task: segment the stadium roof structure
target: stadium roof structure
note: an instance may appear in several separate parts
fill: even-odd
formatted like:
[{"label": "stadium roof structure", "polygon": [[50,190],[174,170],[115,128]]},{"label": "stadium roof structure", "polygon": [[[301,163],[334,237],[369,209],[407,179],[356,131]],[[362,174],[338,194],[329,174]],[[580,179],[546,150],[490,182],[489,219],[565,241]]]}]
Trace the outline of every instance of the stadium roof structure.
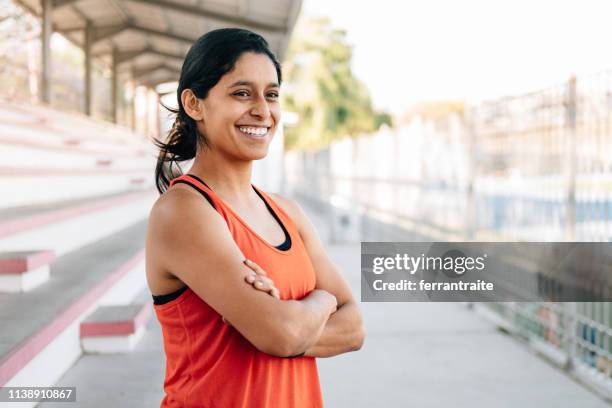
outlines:
[{"label": "stadium roof structure", "polygon": [[224,27],[239,27],[249,29],[264,36],[277,56],[282,59],[287,47],[289,38],[302,5],[302,0],[14,0],[42,20],[42,52],[41,87],[43,101],[49,102],[50,59],[49,38],[52,32],[59,32],[85,51],[85,113],[89,114],[91,99],[91,61],[93,57],[107,59],[112,67],[113,88],[116,93],[116,78],[127,71],[138,84],[154,88],[157,84],[178,80],[182,62],[191,44],[207,31]]}]

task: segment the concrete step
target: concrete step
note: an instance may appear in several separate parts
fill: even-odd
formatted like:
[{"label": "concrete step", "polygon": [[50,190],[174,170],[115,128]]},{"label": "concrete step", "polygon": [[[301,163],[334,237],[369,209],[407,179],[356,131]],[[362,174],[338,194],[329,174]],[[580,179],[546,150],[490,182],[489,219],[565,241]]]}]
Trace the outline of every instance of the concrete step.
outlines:
[{"label": "concrete step", "polygon": [[34,251],[0,252],[0,292],[23,292],[31,290],[49,279],[49,266],[56,258],[54,251]]},{"label": "concrete step", "polygon": [[84,320],[80,326],[80,335],[82,348],[85,353],[110,353],[127,352],[132,350],[137,342],[143,337],[145,329],[145,324],[151,315],[152,302],[147,303],[137,303],[126,305],[101,306]]}]

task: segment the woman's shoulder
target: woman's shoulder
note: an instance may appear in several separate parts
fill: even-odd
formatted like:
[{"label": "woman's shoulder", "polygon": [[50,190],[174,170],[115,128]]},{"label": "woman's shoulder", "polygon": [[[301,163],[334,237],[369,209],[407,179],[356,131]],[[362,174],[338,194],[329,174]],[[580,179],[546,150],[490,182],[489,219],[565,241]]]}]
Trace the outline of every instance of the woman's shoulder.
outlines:
[{"label": "woman's shoulder", "polygon": [[184,205],[191,195],[187,189],[180,185],[177,185],[170,188],[160,195],[154,203],[152,207],[151,214],[152,216],[156,215],[158,216],[165,213],[170,212],[175,208],[181,205]]},{"label": "woman's shoulder", "polygon": [[280,194],[276,193],[267,192],[266,194],[272,198],[276,204],[280,206],[282,210],[291,216],[296,212],[298,204],[292,199],[284,196]]},{"label": "woman's shoulder", "polygon": [[153,223],[161,225],[166,225],[178,223],[187,223],[194,217],[214,217],[216,213],[213,208],[204,201],[198,192],[188,186],[181,184],[176,184],[159,196],[152,206],[149,216],[149,224]]},{"label": "woman's shoulder", "polygon": [[300,230],[307,217],[304,211],[297,201],[291,198],[282,195],[277,193],[267,193],[274,201],[293,221]]}]

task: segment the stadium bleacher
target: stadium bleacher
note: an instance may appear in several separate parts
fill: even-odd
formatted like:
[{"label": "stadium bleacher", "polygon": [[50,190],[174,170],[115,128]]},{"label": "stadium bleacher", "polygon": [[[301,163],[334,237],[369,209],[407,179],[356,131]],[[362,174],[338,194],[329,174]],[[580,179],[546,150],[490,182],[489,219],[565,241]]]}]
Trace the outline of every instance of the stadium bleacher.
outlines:
[{"label": "stadium bleacher", "polygon": [[[158,194],[154,187],[154,149],[149,139],[121,127],[76,114],[56,111],[48,107],[0,98],[0,137],[5,159],[0,165],[0,189],[3,193],[0,202],[0,320],[4,323],[0,335],[0,386],[52,386],[85,352],[128,352],[143,335],[152,307],[150,302],[134,302],[146,289],[144,262],[144,243],[148,213]],[[22,403],[23,407],[37,403]]]}]

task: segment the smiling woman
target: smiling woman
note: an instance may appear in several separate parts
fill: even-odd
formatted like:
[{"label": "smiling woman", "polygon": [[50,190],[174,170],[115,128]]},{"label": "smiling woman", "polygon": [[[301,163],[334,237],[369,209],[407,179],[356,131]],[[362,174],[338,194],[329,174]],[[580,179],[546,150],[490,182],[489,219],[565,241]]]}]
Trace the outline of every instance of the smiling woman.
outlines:
[{"label": "smiling woman", "polygon": [[[265,157],[280,120],[279,90],[281,83],[280,65],[261,36],[243,29],[222,29],[206,33],[190,48],[182,68],[177,95],[176,121],[165,142],[156,140],[160,152],[156,169],[156,184],[161,195],[151,210],[146,241],[146,279],[154,300],[154,308],[162,329],[166,359],[163,407],[323,407],[315,357],[327,357],[360,349],[364,338],[361,317],[348,285],[330,260],[311,223],[294,201],[276,194],[268,194],[251,184],[252,162]],[[175,174],[172,167],[175,163],[195,159],[187,175]]]}]

